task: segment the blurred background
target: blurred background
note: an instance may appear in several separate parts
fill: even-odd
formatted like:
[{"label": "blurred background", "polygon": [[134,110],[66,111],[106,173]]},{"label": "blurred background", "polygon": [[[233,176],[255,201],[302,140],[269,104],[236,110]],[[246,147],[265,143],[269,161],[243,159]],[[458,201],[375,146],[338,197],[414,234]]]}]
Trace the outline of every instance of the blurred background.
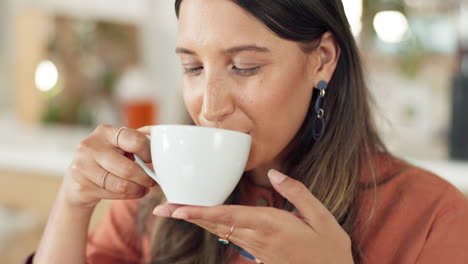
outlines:
[{"label": "blurred background", "polygon": [[[182,102],[179,61],[174,52],[177,24],[172,1],[136,0],[132,1],[114,0],[0,0],[0,263],[17,263],[35,250],[61,179],[72,158],[76,146],[100,124],[124,125],[135,128],[152,124],[185,122],[188,118]],[[375,111],[380,131],[389,147],[396,154],[418,165],[438,173],[468,195],[468,0],[343,0],[347,15],[364,57],[369,86],[377,103]],[[108,203],[103,201],[92,220],[92,226],[105,214]]]}]

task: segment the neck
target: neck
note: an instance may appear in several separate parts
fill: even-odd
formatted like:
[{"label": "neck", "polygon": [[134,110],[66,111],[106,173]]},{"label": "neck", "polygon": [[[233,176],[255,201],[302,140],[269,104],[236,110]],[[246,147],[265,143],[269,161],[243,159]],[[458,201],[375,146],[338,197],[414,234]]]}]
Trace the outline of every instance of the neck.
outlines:
[{"label": "neck", "polygon": [[283,162],[292,149],[295,140],[291,140],[293,141],[286,147],[271,161],[263,164],[247,172],[247,176],[253,184],[263,187],[268,188],[273,188],[267,174],[270,169],[274,169],[278,171],[282,172],[283,166]]},{"label": "neck", "polygon": [[247,172],[246,175],[247,176],[249,181],[250,181],[255,185],[266,188],[273,188],[267,174],[270,169],[274,169],[280,171],[281,171],[281,167],[278,162],[271,162],[264,164],[257,167]]}]

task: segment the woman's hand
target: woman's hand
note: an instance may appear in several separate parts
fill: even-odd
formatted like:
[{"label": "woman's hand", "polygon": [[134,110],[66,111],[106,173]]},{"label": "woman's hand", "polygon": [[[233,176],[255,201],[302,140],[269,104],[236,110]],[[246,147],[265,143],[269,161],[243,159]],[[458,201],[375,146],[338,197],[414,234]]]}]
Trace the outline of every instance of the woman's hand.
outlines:
[{"label": "woman's hand", "polygon": [[75,156],[68,169],[62,186],[66,201],[74,206],[93,208],[101,199],[135,199],[143,197],[149,190],[149,188],[155,186],[156,182],[148,176],[140,166],[134,162],[133,157],[134,152],[146,162],[151,162],[150,143],[145,134],[149,134],[149,127],[145,127],[138,130],[127,128],[120,131],[117,144],[116,139],[119,128],[106,125],[101,125],[87,138],[80,143],[75,153]]},{"label": "woman's hand", "polygon": [[299,213],[292,213],[272,207],[258,207],[234,205],[224,205],[211,207],[187,206],[172,204],[161,205],[155,208],[155,215],[168,216],[185,220],[195,224],[222,238],[229,233],[231,226],[236,227],[228,239],[248,252],[266,264],[285,264],[289,263],[298,264],[305,263],[310,264],[315,263],[319,264],[336,263],[342,264],[353,263],[350,237],[341,227],[333,216],[326,208],[302,183],[272,169],[269,173],[270,181],[275,189],[298,209]]},{"label": "woman's hand", "polygon": [[126,128],[120,131],[117,143],[116,138],[119,128],[106,125],[101,125],[87,138],[80,143],[73,159],[66,173],[60,190],[50,215],[40,243],[33,262],[37,264],[45,263],[49,264],[62,263],[72,264],[77,263],[86,263],[86,251],[90,220],[95,207],[101,199],[135,199],[144,196],[150,187],[154,186],[155,182],[132,160],[132,153],[136,153],[147,162],[151,161],[149,141],[144,134],[149,134],[149,127],[143,128],[139,131]]}]

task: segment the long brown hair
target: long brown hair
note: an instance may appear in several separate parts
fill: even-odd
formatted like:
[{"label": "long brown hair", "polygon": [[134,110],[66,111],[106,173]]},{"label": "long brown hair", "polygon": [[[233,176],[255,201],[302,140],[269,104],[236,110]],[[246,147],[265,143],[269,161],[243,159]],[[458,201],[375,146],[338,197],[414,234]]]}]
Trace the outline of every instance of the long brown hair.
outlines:
[{"label": "long brown hair", "polygon": [[[341,0],[231,0],[262,22],[275,34],[282,38],[298,42],[305,53],[313,51],[324,32],[331,32],[341,48],[341,52],[337,67],[327,90],[326,101],[326,117],[327,126],[324,136],[318,141],[314,141],[312,136],[314,111],[314,103],[317,97],[317,92],[313,96],[305,121],[289,146],[282,171],[291,177],[300,181],[325,205],[352,239],[354,261],[359,264],[361,257],[358,241],[353,237],[358,210],[357,201],[360,189],[359,180],[361,165],[365,163],[373,169],[372,158],[376,152],[388,152],[375,128],[371,113],[372,100],[364,80],[362,65],[358,49],[343,8]],[[167,218],[157,218],[150,229],[144,228],[148,214],[155,205],[166,201],[163,193],[158,193],[144,200],[140,212],[141,232],[151,233],[153,264],[171,263],[186,264],[198,263],[209,264],[228,263],[230,258],[225,253],[226,246],[218,242],[216,236],[201,228],[186,221]],[[237,186],[224,204],[236,203],[239,190]],[[295,207],[285,199],[281,209],[292,211]],[[182,0],[175,0],[175,5],[177,17]],[[374,175],[372,187],[376,193],[376,181]]]}]

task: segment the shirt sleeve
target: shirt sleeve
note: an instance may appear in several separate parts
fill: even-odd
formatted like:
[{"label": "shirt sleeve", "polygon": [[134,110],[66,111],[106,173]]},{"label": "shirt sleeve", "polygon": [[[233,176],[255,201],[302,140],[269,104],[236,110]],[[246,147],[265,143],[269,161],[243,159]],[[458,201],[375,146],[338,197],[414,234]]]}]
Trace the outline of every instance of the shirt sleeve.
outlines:
[{"label": "shirt sleeve", "polygon": [[141,237],[138,231],[137,214],[138,216],[138,200],[128,200],[126,201],[113,201],[109,211],[105,217],[93,230],[89,235],[87,249],[87,264],[93,264],[122,263],[135,264],[140,263],[142,259],[142,252]]},{"label": "shirt sleeve", "polygon": [[453,202],[451,207],[434,221],[430,233],[429,233],[425,244],[416,262],[419,264],[433,264],[442,263],[463,264],[468,263],[468,200],[464,197],[461,198]]}]

